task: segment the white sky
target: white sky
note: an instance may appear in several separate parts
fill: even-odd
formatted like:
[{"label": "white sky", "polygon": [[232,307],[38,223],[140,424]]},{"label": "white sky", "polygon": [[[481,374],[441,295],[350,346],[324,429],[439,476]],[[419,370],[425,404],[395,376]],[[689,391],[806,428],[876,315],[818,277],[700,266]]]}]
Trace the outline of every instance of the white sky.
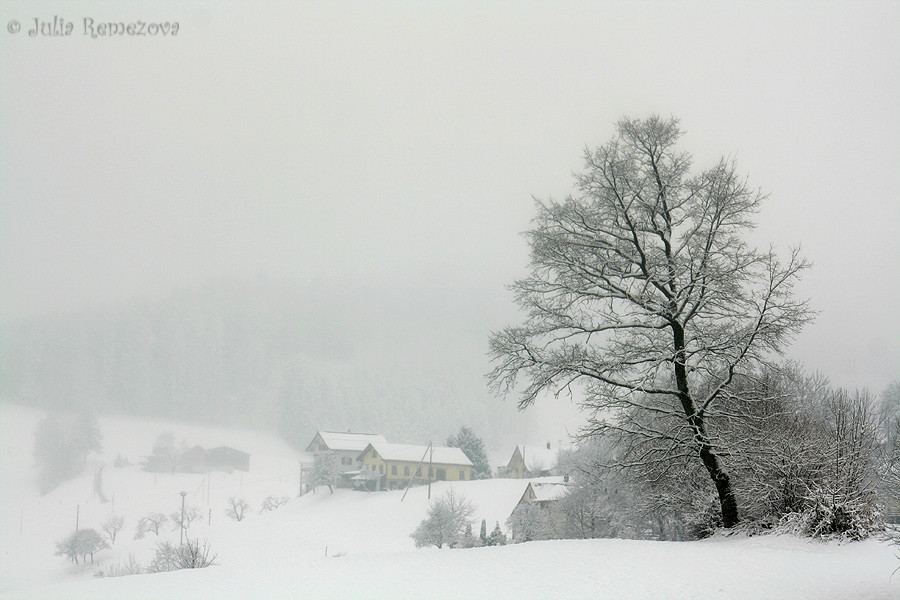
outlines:
[{"label": "white sky", "polygon": [[[1,3],[0,40],[0,308],[3,320],[141,297],[159,297],[180,286],[227,277],[374,279],[388,284],[426,278],[460,281],[492,303],[525,267],[528,251],[521,236],[533,214],[532,196],[564,196],[571,188],[571,172],[581,168],[581,150],[607,142],[621,116],[676,115],[686,132],[682,145],[702,168],[724,154],[734,156],[753,184],[771,193],[754,240],[784,249],[799,242],[814,264],[801,289],[821,312],[789,354],[841,385],[879,390],[900,377],[900,194],[895,182],[900,169],[900,2],[665,3],[661,2],[401,2],[143,3]],[[100,21],[179,21],[176,38],[91,39],[82,35],[84,16]],[[55,14],[75,24],[71,38],[28,37],[35,18],[52,19]],[[12,18],[23,24],[17,35],[7,29]]]}]

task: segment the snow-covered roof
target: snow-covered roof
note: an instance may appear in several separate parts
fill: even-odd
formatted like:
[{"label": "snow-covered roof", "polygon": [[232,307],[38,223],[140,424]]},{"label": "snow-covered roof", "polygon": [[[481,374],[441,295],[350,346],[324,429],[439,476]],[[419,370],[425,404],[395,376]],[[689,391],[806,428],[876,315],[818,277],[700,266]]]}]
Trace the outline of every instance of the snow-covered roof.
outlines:
[{"label": "snow-covered roof", "polygon": [[530,470],[549,470],[556,466],[558,458],[558,448],[551,448],[549,449],[544,446],[530,446],[519,445],[517,448],[525,463],[526,468]]},{"label": "snow-covered roof", "polygon": [[426,454],[427,446],[396,444],[384,442],[375,442],[370,444],[383,460],[410,462],[418,462],[423,459],[438,464],[473,466],[473,464],[461,449],[457,448],[434,446],[431,455]]},{"label": "snow-covered roof", "polygon": [[331,450],[343,450],[361,452],[372,442],[381,442],[386,443],[384,436],[380,434],[345,432],[339,432],[319,431],[317,434],[328,447]]},{"label": "snow-covered roof", "polygon": [[536,502],[557,500],[569,493],[569,485],[562,483],[547,483],[531,482],[531,486],[534,493]]}]

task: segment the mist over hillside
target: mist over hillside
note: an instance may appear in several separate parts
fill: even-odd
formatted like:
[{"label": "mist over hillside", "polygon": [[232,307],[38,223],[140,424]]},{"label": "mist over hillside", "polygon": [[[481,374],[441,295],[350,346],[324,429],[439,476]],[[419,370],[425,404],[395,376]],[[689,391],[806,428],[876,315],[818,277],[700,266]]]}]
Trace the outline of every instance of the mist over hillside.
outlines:
[{"label": "mist over hillside", "polygon": [[19,321],[4,326],[0,388],[7,399],[31,406],[53,409],[89,409],[101,413],[170,418],[204,423],[249,426],[275,430],[292,442],[303,445],[318,428],[378,431],[396,440],[413,442],[442,441],[462,425],[474,428],[493,446],[521,441],[527,418],[489,392],[483,377],[490,365],[485,357],[488,331],[503,324],[504,294],[489,299],[477,293],[478,288],[431,282],[322,281],[299,285],[262,279],[226,281],[176,292],[167,297]]}]

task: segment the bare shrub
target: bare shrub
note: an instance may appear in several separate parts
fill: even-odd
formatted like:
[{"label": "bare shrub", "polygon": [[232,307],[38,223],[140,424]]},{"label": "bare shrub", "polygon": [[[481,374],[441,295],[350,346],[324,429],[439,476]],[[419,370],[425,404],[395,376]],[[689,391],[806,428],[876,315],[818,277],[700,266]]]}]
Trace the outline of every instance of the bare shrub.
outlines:
[{"label": "bare shrub", "polygon": [[277,496],[268,496],[263,502],[260,509],[260,513],[274,511],[289,502],[289,497],[285,496],[275,497]]},{"label": "bare shrub", "polygon": [[127,560],[112,564],[107,566],[105,570],[101,572],[101,575],[105,577],[119,577],[144,573],[143,567],[137,562],[133,553],[132,552]]}]

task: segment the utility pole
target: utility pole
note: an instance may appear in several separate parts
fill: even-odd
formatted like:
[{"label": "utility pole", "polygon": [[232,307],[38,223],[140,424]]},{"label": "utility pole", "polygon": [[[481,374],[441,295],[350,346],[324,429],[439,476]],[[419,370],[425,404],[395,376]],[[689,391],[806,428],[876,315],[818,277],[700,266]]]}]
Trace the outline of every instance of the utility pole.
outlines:
[{"label": "utility pole", "polygon": [[432,442],[429,442],[429,460],[428,483],[428,499],[431,500],[431,487],[433,472],[433,447]]},{"label": "utility pole", "polygon": [[186,492],[182,491],[180,494],[182,498],[181,515],[181,520],[180,525],[181,523],[180,534],[180,546],[183,545],[184,529],[184,520],[185,500]]},{"label": "utility pole", "polygon": [[80,504],[78,504],[76,508],[76,526],[75,531],[77,532],[79,528],[80,508]]}]

